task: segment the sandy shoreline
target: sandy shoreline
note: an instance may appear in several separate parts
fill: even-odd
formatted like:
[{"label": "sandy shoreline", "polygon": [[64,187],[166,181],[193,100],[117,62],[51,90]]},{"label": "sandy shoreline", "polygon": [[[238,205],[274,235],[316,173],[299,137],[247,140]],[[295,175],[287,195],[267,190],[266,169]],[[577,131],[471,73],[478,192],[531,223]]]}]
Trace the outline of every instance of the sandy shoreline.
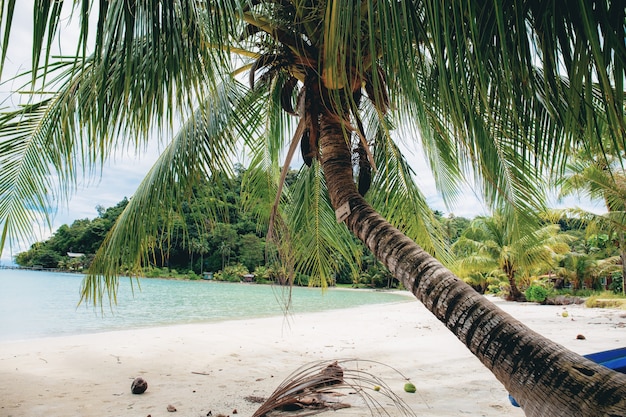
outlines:
[{"label": "sandy shoreline", "polygon": [[[417,301],[372,305],[331,312],[296,314],[287,321],[281,317],[174,326],[0,343],[0,417],[61,416],[182,416],[233,415],[250,416],[259,406],[244,400],[248,396],[267,397],[290,374],[307,363],[325,359],[352,358],[379,361],[399,370],[417,386],[417,394],[409,394],[402,391],[404,380],[393,372],[382,370],[381,378],[420,416],[522,416],[520,409],[511,406],[503,387],[469,352],[461,343]],[[537,331],[579,353],[584,354],[626,345],[626,311],[587,309],[582,306],[567,306],[568,317],[562,317],[563,307],[507,303],[497,299],[491,299],[504,309]],[[129,391],[132,380],[139,375],[147,380],[150,387],[144,395],[134,395]],[[329,413],[336,416],[365,416],[368,412],[354,408]],[[166,408],[170,404],[177,408],[177,413],[169,413]],[[578,334],[584,335],[586,340],[576,340]]]}]

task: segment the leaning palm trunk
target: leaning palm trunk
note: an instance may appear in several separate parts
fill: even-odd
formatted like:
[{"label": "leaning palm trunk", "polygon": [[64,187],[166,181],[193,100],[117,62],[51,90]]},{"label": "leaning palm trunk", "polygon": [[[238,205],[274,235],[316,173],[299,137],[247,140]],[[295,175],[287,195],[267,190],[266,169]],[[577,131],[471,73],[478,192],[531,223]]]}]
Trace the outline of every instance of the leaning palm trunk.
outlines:
[{"label": "leaning palm trunk", "polygon": [[336,116],[325,113],[320,116],[320,157],[332,204],[335,209],[349,203],[350,213],[345,220],[347,227],[355,234],[407,289],[411,291],[439,320],[445,324],[496,377],[514,397],[528,416],[626,416],[626,376],[591,362],[531,330],[487,300],[455,276],[432,256],[381,217],[356,191],[352,175],[351,155],[344,136],[344,130]]}]

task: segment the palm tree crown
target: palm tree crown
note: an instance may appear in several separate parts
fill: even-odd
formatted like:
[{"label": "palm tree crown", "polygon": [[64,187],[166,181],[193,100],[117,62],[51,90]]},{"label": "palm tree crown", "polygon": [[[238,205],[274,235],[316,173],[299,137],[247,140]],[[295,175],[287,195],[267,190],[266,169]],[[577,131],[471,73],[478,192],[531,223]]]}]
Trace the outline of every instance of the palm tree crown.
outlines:
[{"label": "palm tree crown", "polygon": [[[606,214],[598,214],[578,209],[569,210],[573,215],[582,219],[590,225],[589,231],[603,231],[615,237],[620,254],[619,259],[608,259],[600,264],[600,270],[616,270],[618,265],[621,265],[622,283],[622,292],[626,291],[623,284],[626,280],[626,174],[624,170],[622,158],[604,154],[601,150],[587,147],[576,153],[574,160],[570,163],[565,176],[560,179],[559,183],[562,196],[578,193],[604,202],[607,210]],[[605,147],[611,144],[602,143]],[[619,155],[619,151],[612,153]],[[587,257],[582,256],[581,260]]]}]

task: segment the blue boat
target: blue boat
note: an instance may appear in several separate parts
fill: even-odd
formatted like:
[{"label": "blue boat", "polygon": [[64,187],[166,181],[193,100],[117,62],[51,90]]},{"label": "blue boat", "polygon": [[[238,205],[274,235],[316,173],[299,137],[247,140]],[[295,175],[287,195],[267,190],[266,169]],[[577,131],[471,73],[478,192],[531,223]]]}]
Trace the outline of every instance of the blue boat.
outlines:
[{"label": "blue boat", "polygon": [[599,364],[609,368],[618,372],[626,374],[626,347],[611,350],[603,351],[586,355],[583,355],[587,358]]},{"label": "blue boat", "polygon": [[[603,351],[584,355],[584,357],[591,360],[596,363],[618,372],[626,374],[626,347]],[[509,400],[513,406],[519,407],[519,405],[513,397],[509,393]]]}]

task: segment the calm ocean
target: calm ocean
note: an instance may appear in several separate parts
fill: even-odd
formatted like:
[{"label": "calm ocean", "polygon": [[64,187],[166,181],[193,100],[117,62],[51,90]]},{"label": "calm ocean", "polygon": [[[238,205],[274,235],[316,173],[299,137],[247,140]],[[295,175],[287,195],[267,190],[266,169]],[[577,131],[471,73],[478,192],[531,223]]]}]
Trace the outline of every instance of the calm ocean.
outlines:
[{"label": "calm ocean", "polygon": [[[118,303],[111,308],[106,304],[103,310],[84,305],[77,306],[82,275],[33,271],[0,269],[0,341],[5,341],[43,337],[79,334],[151,326],[262,317],[282,314],[286,288],[264,285],[223,283],[210,281],[185,281],[158,279],[140,279],[140,289],[133,280],[134,294],[128,278],[121,278],[118,294]],[[369,304],[405,301],[412,299],[403,294],[390,292],[356,291],[333,289],[323,292],[319,289],[295,287],[292,291],[291,313],[300,313],[345,308]]]}]

